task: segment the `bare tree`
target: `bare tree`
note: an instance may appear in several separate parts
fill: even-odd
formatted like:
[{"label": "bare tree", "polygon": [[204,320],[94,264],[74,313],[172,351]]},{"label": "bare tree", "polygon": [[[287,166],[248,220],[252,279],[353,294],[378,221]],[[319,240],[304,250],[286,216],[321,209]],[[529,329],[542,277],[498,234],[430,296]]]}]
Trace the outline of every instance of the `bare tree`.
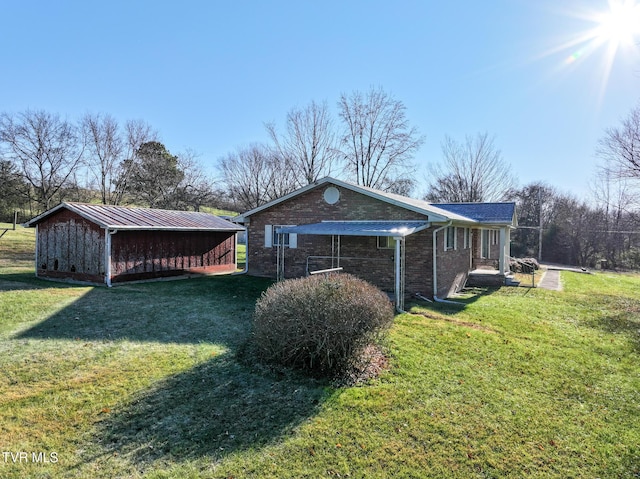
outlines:
[{"label": "bare tree", "polygon": [[6,221],[12,218],[14,211],[21,209],[25,209],[29,195],[29,187],[24,181],[17,167],[10,160],[5,160],[0,157],[0,221]]},{"label": "bare tree", "polygon": [[249,210],[285,195],[297,188],[293,173],[287,167],[285,163],[278,160],[277,156],[267,146],[260,144],[253,144],[246,147],[239,148],[234,152],[230,153],[219,161],[219,166],[227,191],[237,208],[244,210]]},{"label": "bare tree", "polygon": [[215,188],[215,183],[211,176],[206,173],[201,164],[197,160],[197,155],[193,150],[188,150],[178,155],[178,167],[183,173],[183,178],[176,189],[175,207],[182,210],[192,209],[199,212],[202,206],[213,204],[218,198],[219,194]]},{"label": "bare tree", "polygon": [[280,159],[293,171],[297,186],[303,186],[310,184],[323,177],[331,175],[332,171],[335,167],[340,155],[336,145],[336,140],[333,123],[326,102],[319,104],[313,101],[303,109],[295,108],[289,111],[287,115],[285,134],[279,135],[274,124],[266,124],[265,126],[275,146],[275,150]]},{"label": "bare tree", "polygon": [[125,199],[127,192],[130,188],[130,183],[131,175],[137,160],[137,154],[143,144],[151,142],[158,141],[158,134],[151,126],[142,120],[132,120],[125,123],[124,131],[123,148],[121,152],[121,160],[118,165],[115,182],[113,186],[112,202],[117,205],[122,203]]},{"label": "bare tree", "polygon": [[0,117],[0,141],[6,146],[8,158],[18,166],[24,179],[34,188],[40,208],[49,209],[54,198],[66,185],[74,170],[81,165],[84,148],[80,133],[74,125],[56,115],[40,110],[36,111],[28,110],[14,115],[3,113]]},{"label": "bare tree", "polygon": [[552,214],[549,227],[544,233],[546,253],[544,255],[545,260],[559,263],[593,267],[601,249],[603,237],[603,233],[600,227],[604,222],[602,210],[590,208],[587,204],[570,195],[560,194],[553,199]]},{"label": "bare tree", "polygon": [[393,98],[381,89],[372,89],[365,95],[357,91],[348,96],[342,93],[338,104],[344,129],[341,138],[341,146],[347,173],[360,185],[385,190],[393,190],[397,180],[401,181],[406,185],[407,180],[411,181],[414,168],[411,159],[423,142],[423,137],[419,136],[416,128],[410,126],[406,116],[406,108],[402,102]]},{"label": "bare tree", "polygon": [[119,173],[119,168],[123,160],[122,156],[125,146],[117,121],[109,115],[93,114],[86,114],[81,121],[82,128],[87,142],[87,164],[94,180],[98,186],[102,204],[115,204],[117,192],[115,187]]},{"label": "bare tree", "polygon": [[516,183],[509,166],[503,159],[500,151],[495,147],[493,138],[485,134],[478,134],[474,137],[466,136],[464,142],[459,142],[447,136],[442,144],[443,162],[435,166],[432,173],[433,181],[429,183],[426,199],[436,202],[466,202],[497,201],[503,199]]},{"label": "bare tree", "polygon": [[599,170],[592,188],[592,192],[595,205],[603,212],[602,222],[597,227],[603,235],[602,254],[611,267],[616,267],[623,252],[630,244],[625,241],[626,236],[625,231],[634,229],[635,224],[630,226],[630,221],[634,215],[635,208],[638,203],[638,191],[631,186],[632,180],[615,170],[621,166],[612,163],[610,159],[605,159],[605,163]]},{"label": "bare tree", "polygon": [[629,179],[640,180],[640,102],[621,123],[620,127],[607,129],[604,137],[600,139],[597,150],[597,155],[605,161],[604,168],[608,170],[614,179]]}]

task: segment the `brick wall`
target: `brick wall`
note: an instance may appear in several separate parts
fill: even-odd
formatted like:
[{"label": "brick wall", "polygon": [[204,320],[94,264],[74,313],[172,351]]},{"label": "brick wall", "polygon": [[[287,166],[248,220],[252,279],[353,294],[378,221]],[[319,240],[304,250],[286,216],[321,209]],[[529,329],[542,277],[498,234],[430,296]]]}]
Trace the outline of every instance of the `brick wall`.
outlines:
[{"label": "brick wall", "polygon": [[[328,185],[322,185],[305,193],[250,216],[247,226],[248,236],[247,258],[249,275],[276,277],[277,247],[265,247],[265,225],[298,225],[316,223],[321,221],[368,220],[426,220],[425,216],[344,188],[337,187],[340,192],[340,200],[334,205],[327,204],[322,197]],[[354,274],[387,291],[394,291],[394,249],[378,249],[377,237],[340,236],[340,265],[345,272]],[[418,292],[428,296],[433,295],[432,244],[432,228],[408,236],[405,241],[405,290],[409,295]],[[445,297],[454,289],[463,285],[470,265],[470,249],[463,249],[463,229],[458,228],[458,250],[438,251],[439,273],[438,280],[440,296]],[[305,276],[308,256],[332,256],[332,237],[326,236],[298,235],[296,249],[285,248],[285,278]],[[329,259],[309,259],[309,270],[317,270],[338,266]],[[440,232],[437,239],[439,247],[444,243],[444,233]]]},{"label": "brick wall", "polygon": [[471,259],[472,249],[470,244],[465,249],[464,240],[464,228],[456,228],[456,249],[444,250],[445,233],[445,229],[437,233],[437,246],[438,298],[445,298],[454,293],[460,291],[465,284],[471,264]]}]

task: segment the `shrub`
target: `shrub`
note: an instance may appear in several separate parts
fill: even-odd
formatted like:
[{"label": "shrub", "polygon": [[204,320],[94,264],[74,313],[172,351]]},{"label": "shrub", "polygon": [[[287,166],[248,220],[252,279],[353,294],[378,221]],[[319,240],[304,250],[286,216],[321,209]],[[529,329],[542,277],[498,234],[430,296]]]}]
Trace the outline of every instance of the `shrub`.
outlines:
[{"label": "shrub", "polygon": [[254,319],[254,336],[257,352],[265,360],[301,369],[323,376],[339,376],[349,373],[350,368],[361,366],[364,353],[371,344],[378,344],[384,333],[391,325],[394,315],[393,308],[386,294],[368,283],[348,274],[336,274],[327,276],[314,276],[283,281],[270,287],[257,302]]}]

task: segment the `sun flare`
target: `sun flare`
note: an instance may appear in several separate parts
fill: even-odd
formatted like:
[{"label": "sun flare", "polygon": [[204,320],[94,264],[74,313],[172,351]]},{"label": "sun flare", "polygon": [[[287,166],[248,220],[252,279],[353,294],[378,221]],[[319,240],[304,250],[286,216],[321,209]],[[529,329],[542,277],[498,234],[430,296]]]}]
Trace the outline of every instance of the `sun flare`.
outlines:
[{"label": "sun flare", "polygon": [[631,46],[637,41],[640,34],[640,4],[636,4],[635,0],[631,1],[615,1],[611,0],[609,3],[609,11],[602,14],[599,19],[599,26],[597,30],[597,39],[599,42],[606,43],[612,48],[617,48],[621,46]]},{"label": "sun flare", "polygon": [[[599,83],[599,103],[603,100],[616,59],[629,59],[633,57],[640,58],[640,0],[609,0],[602,2],[602,7],[596,11],[586,8],[563,13],[566,15],[584,21],[587,28],[573,33],[563,41],[545,52],[543,56],[569,51],[569,55],[564,57],[563,68],[574,67],[586,63],[588,59],[597,58],[600,64],[592,74],[593,79]],[[593,63],[590,59],[591,67]]]}]

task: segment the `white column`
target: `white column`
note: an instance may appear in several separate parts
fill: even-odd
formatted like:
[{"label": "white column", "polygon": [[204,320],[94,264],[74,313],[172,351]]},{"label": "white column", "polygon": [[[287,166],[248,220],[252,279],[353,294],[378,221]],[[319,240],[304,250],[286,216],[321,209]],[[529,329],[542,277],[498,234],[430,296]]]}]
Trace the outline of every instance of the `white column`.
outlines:
[{"label": "white column", "polygon": [[404,293],[401,286],[401,276],[402,272],[401,263],[401,245],[402,237],[394,237],[395,243],[395,301],[396,311],[401,312],[403,309],[404,298],[402,297]]},{"label": "white column", "polygon": [[507,274],[509,270],[508,256],[509,256],[507,249],[508,247],[508,228],[504,227],[500,229],[499,242],[499,271],[504,274]]},{"label": "white column", "polygon": [[111,261],[112,257],[111,252],[111,233],[108,228],[105,228],[105,260],[104,258],[105,264],[105,283],[108,287],[112,287],[111,280]]}]

